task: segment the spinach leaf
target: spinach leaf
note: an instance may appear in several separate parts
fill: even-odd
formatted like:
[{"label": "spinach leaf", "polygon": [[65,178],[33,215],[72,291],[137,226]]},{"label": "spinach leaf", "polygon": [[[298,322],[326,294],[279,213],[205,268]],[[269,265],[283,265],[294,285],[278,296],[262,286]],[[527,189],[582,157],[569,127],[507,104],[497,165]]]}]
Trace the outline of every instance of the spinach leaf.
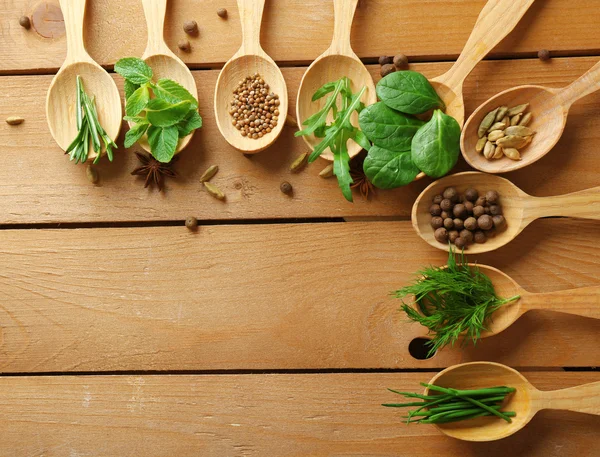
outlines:
[{"label": "spinach leaf", "polygon": [[410,150],[399,152],[388,150],[374,145],[370,150],[364,162],[363,167],[365,174],[371,183],[378,188],[383,189],[391,189],[407,185],[414,180],[420,171],[412,160]]},{"label": "spinach leaf", "polygon": [[376,89],[377,95],[388,106],[401,112],[409,114],[419,114],[438,107],[444,109],[445,105],[425,76],[417,72],[411,71],[400,71],[389,74],[378,82]]},{"label": "spinach leaf", "polygon": [[148,141],[153,155],[159,162],[167,163],[171,161],[175,153],[178,142],[178,131],[176,126],[172,126],[163,128],[157,127],[150,125],[147,132]]},{"label": "spinach leaf", "polygon": [[443,113],[436,109],[430,121],[420,128],[414,137],[412,142],[411,153],[412,160],[419,169],[429,176],[435,178],[439,178],[447,174],[454,166],[457,162],[460,150],[460,140],[461,130],[457,121],[450,116]]},{"label": "spinach leaf", "polygon": [[359,124],[362,131],[374,145],[397,152],[406,151],[410,150],[410,147],[413,137],[424,122],[411,116],[406,115],[390,108],[382,102],[379,102],[369,106],[360,113],[359,118]]},{"label": "spinach leaf", "polygon": [[144,84],[151,81],[153,74],[152,69],[141,59],[133,57],[123,58],[116,62],[114,68],[116,72],[132,83],[137,84]]}]

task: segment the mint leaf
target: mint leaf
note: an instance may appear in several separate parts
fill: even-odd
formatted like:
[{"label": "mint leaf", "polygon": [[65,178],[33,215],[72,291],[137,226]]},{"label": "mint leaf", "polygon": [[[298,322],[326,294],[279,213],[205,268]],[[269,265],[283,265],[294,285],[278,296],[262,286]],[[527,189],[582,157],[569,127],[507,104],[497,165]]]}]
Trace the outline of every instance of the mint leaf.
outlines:
[{"label": "mint leaf", "polygon": [[162,99],[154,98],[156,99],[151,99],[146,108],[147,120],[153,125],[159,127],[166,127],[173,126],[186,117],[186,116],[190,109],[190,101],[184,101],[174,104],[172,104]]},{"label": "mint leaf", "polygon": [[126,133],[125,138],[124,144],[126,148],[133,146],[144,134],[148,130],[149,124],[147,122],[139,123],[130,128],[128,132]]},{"label": "mint leaf", "polygon": [[155,127],[153,124],[148,129],[148,140],[152,154],[158,161],[165,163],[170,162],[174,155],[178,144],[178,131],[176,126],[172,126],[164,128]]},{"label": "mint leaf", "polygon": [[202,119],[197,110],[195,109],[190,109],[190,110],[184,119],[177,124],[180,139],[187,136],[193,131],[201,127],[202,125]]},{"label": "mint leaf", "polygon": [[127,80],[125,80],[124,87],[125,98],[126,100],[141,86],[139,85]]},{"label": "mint leaf", "polygon": [[151,81],[153,74],[152,69],[142,60],[138,58],[130,57],[128,58],[123,58],[116,62],[115,67],[115,71],[132,83],[137,84],[144,84]]},{"label": "mint leaf", "polygon": [[150,100],[150,94],[148,85],[144,84],[135,91],[126,101],[126,112],[127,116],[135,116],[141,112],[148,104]]},{"label": "mint leaf", "polygon": [[168,79],[160,79],[157,84],[153,86],[153,90],[155,97],[163,99],[170,103],[175,104],[181,101],[189,101],[191,108],[198,109],[198,102],[194,96],[186,89],[175,81]]},{"label": "mint leaf", "polygon": [[123,119],[127,122],[135,123],[135,124],[143,122],[148,123],[146,118],[142,116],[129,116],[125,115]]}]

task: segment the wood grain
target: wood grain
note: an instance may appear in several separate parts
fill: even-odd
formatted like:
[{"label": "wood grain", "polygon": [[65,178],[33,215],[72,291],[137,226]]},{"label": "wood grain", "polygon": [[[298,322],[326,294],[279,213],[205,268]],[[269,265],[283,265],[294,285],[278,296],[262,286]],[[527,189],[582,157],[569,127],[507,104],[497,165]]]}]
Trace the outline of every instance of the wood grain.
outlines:
[{"label": "wood grain", "polygon": [[[419,0],[362,0],[352,28],[352,41],[355,52],[362,58],[375,58],[384,54],[393,55],[401,51],[412,58],[427,59],[455,59],[465,44],[478,15],[485,4],[484,0],[440,0],[423,2]],[[542,0],[536,2],[513,33],[499,44],[491,55],[533,55],[541,48],[564,54],[593,53],[600,50],[600,37],[596,29],[600,20],[600,0]],[[0,37],[0,72],[52,71],[60,67],[66,51],[65,40],[57,0],[1,0]],[[333,2],[321,0],[276,0],[268,3],[265,13],[262,40],[265,51],[277,61],[310,62],[327,48],[333,31]],[[236,0],[170,0],[165,35],[170,48],[176,51],[178,42],[186,37],[182,29],[184,21],[195,18],[200,28],[199,37],[191,39],[193,52],[179,54],[191,66],[221,66],[238,48],[242,39]],[[99,26],[88,28],[86,35],[87,46],[94,59],[107,66],[124,56],[141,56],[147,38],[140,1],[107,0],[90,2],[87,20]],[[29,32],[19,27],[18,18],[24,14],[33,16],[33,27]],[[228,20],[217,17],[216,10],[223,7],[228,10]]]},{"label": "wood grain", "polygon": [[[525,457],[596,457],[600,452],[600,417],[572,412],[544,411],[537,415],[525,429],[498,443],[466,443],[445,436],[431,426],[407,426],[401,423],[399,411],[382,408],[379,403],[397,400],[398,396],[386,391],[387,387],[405,390],[420,390],[418,383],[430,379],[431,373],[412,373],[352,374],[165,376],[100,376],[20,377],[0,378],[0,454],[7,456],[144,456],[262,457],[267,456],[303,457],[307,456],[502,457],[507,455]],[[599,373],[524,372],[535,386],[545,390],[567,387],[600,380]]]},{"label": "wood grain", "polygon": [[[430,181],[426,179],[395,191],[381,191],[368,203],[355,193],[355,204],[346,203],[333,179],[325,180],[316,176],[326,163],[320,160],[299,174],[291,175],[287,169],[299,153],[307,151],[301,139],[293,137],[293,129],[288,126],[273,147],[252,158],[245,157],[227,144],[218,132],[212,108],[217,71],[194,71],[199,91],[200,112],[204,118],[204,127],[198,131],[176,167],[182,178],[168,181],[164,195],[147,190],[128,173],[138,165],[134,154],[118,151],[113,165],[105,161],[99,166],[100,184],[92,187],[85,177],[85,168],[72,165],[51,139],[40,103],[51,80],[49,76],[16,76],[0,78],[0,116],[21,115],[27,119],[21,126],[11,127],[0,121],[0,224],[56,222],[93,222],[182,220],[191,215],[204,219],[241,219],[307,217],[387,217],[408,216],[415,198]],[[589,152],[596,150],[600,140],[600,93],[589,96],[572,107],[563,138],[552,152],[531,167],[505,175],[527,192],[537,197],[571,192],[599,185],[596,172],[600,167],[600,155]],[[594,58],[568,58],[543,62],[532,60],[482,62],[467,79],[464,89],[467,114],[498,91],[520,84],[532,83],[560,87],[577,78],[598,61]],[[227,195],[227,203],[216,201],[201,189],[199,177],[211,164],[219,164],[220,170],[214,181]],[[288,83],[290,103],[294,104],[303,68],[285,68],[284,75]],[[411,67],[431,77],[441,74],[450,67],[445,64],[419,64]],[[287,197],[278,190],[284,179],[294,186],[294,198]],[[370,66],[372,73],[377,73],[376,67]]]},{"label": "wood grain", "polygon": [[[463,350],[446,350],[426,361],[413,360],[408,350],[409,341],[424,334],[422,326],[408,322],[398,310],[401,303],[389,294],[407,283],[420,267],[444,263],[447,255],[419,239],[408,222],[204,226],[195,234],[182,227],[34,230],[0,230],[0,371],[9,372],[156,370],[375,368],[408,368],[441,367],[467,360],[491,360],[517,366],[599,366],[597,343],[600,320],[538,311],[529,312],[503,333]],[[597,224],[554,219],[537,221],[505,249],[489,254],[469,259],[500,268],[530,292],[541,292],[598,285],[600,258],[597,248]]]}]

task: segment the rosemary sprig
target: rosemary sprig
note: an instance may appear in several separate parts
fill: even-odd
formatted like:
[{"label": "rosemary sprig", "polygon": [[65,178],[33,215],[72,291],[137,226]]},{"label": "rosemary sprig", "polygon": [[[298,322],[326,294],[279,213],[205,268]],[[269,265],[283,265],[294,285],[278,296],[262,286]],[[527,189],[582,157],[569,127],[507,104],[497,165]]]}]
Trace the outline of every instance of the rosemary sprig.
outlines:
[{"label": "rosemary sprig", "polygon": [[[395,292],[395,296],[403,301],[402,309],[410,319],[427,327],[433,338],[427,343],[430,347],[429,356],[447,345],[452,345],[464,335],[463,345],[468,339],[476,344],[494,312],[504,305],[519,299],[519,295],[504,299],[497,297],[491,280],[476,267],[469,266],[463,252],[460,256],[456,256],[451,246],[446,267],[428,267],[417,273],[418,277],[414,283]],[[405,303],[405,297],[414,297],[413,303]]]}]

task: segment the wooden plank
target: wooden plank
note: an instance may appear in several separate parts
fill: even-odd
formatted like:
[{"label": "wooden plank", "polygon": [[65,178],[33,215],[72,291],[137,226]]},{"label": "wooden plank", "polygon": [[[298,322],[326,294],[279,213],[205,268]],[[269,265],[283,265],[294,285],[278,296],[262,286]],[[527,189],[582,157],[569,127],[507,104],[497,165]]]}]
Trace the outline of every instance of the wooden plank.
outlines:
[{"label": "wooden plank", "polygon": [[[444,436],[432,426],[407,426],[401,423],[400,413],[381,407],[379,403],[397,400],[396,395],[386,391],[387,387],[416,391],[420,390],[418,383],[429,380],[431,373],[348,374],[172,376],[100,376],[18,377],[0,378],[0,453],[4,456],[137,456],[142,454],[149,457],[171,455],[184,456],[281,456],[296,457],[334,455],[416,457],[476,456],[502,457],[506,455],[537,457],[596,457],[600,452],[600,416],[558,411],[542,411],[520,432],[500,442],[484,443],[468,443]],[[534,385],[543,390],[560,389],[600,380],[599,373],[524,372]]]},{"label": "wooden plank", "polygon": [[[425,2],[417,0],[364,0],[356,15],[351,36],[355,51],[361,58],[374,58],[384,54],[403,52],[412,58],[425,59],[455,59],[461,51],[485,0],[450,0]],[[64,28],[57,0],[1,0],[0,7],[2,11],[0,45],[0,72],[54,71],[61,66],[66,52]],[[563,54],[593,53],[600,50],[600,38],[596,32],[600,17],[600,0],[544,0],[535,3],[515,31],[494,50],[492,55],[533,55],[540,49],[548,49]],[[165,37],[170,48],[178,52],[187,63],[195,67],[222,65],[239,47],[241,36],[237,9],[235,0],[171,0],[167,15]],[[262,42],[265,49],[275,60],[285,62],[310,62],[329,46],[333,30],[333,3],[320,0],[279,0],[268,3],[263,20]],[[96,25],[86,29],[85,39],[91,55],[102,65],[111,65],[121,57],[142,54],[145,47],[146,27],[140,2],[106,1],[89,2],[87,23]],[[182,29],[183,21],[194,18],[200,25],[200,36],[191,39],[192,53],[180,53],[176,43],[187,38]],[[33,16],[33,28],[27,32],[18,25],[18,18],[24,14]],[[229,19],[223,20],[216,15],[217,8],[227,7]]]},{"label": "wooden plank", "polygon": [[[90,185],[85,176],[85,167],[70,164],[51,138],[46,124],[43,102],[51,76],[0,77],[0,114],[5,115],[22,115],[27,119],[21,126],[12,127],[0,122],[0,224],[181,220],[192,214],[203,219],[241,219],[307,217],[389,217],[408,216],[415,198],[429,181],[425,180],[395,191],[380,191],[369,203],[356,194],[354,206],[344,200],[334,180],[323,180],[316,175],[325,165],[324,160],[314,164],[303,172],[293,175],[288,172],[289,164],[306,148],[302,139],[293,138],[293,128],[287,128],[273,147],[251,158],[245,157],[228,145],[218,132],[212,110],[213,90],[217,75],[217,71],[195,71],[204,126],[196,135],[176,167],[182,179],[167,182],[167,191],[163,195],[147,190],[128,173],[138,165],[134,154],[119,151],[114,163],[103,162],[99,168],[101,183],[97,186]],[[563,138],[554,151],[531,167],[506,175],[526,191],[539,196],[570,192],[598,185],[597,171],[600,167],[600,155],[589,153],[596,150],[600,139],[600,93],[586,98],[572,108]],[[570,58],[544,63],[537,60],[491,61],[481,64],[467,82],[465,89],[466,110],[468,114],[488,97],[515,84],[530,83],[563,86],[582,74],[597,61],[593,58]],[[198,178],[210,164],[219,164],[220,170],[214,181],[227,195],[227,203],[214,200],[202,189]],[[288,68],[283,71],[288,84],[292,112],[303,68]],[[441,74],[449,65],[445,64],[417,64],[412,67],[431,76]],[[293,199],[283,195],[278,188],[284,179],[292,183],[295,191]]]},{"label": "wooden plank", "polygon": [[[408,351],[410,341],[425,334],[421,326],[409,322],[398,310],[400,302],[389,294],[407,283],[422,266],[445,263],[446,253],[427,246],[414,232],[409,222],[206,226],[191,234],[183,227],[34,230],[0,230],[0,371],[5,372],[55,372],[72,371],[368,368],[409,368],[442,367],[462,361],[489,359],[517,366],[598,366],[597,336],[600,329],[599,320],[551,313],[529,313],[502,334],[479,343],[477,348],[446,350],[426,361],[415,360]],[[549,291],[597,285],[600,271],[596,223],[552,219],[536,222],[504,250],[471,258],[499,268],[531,291]]]}]

